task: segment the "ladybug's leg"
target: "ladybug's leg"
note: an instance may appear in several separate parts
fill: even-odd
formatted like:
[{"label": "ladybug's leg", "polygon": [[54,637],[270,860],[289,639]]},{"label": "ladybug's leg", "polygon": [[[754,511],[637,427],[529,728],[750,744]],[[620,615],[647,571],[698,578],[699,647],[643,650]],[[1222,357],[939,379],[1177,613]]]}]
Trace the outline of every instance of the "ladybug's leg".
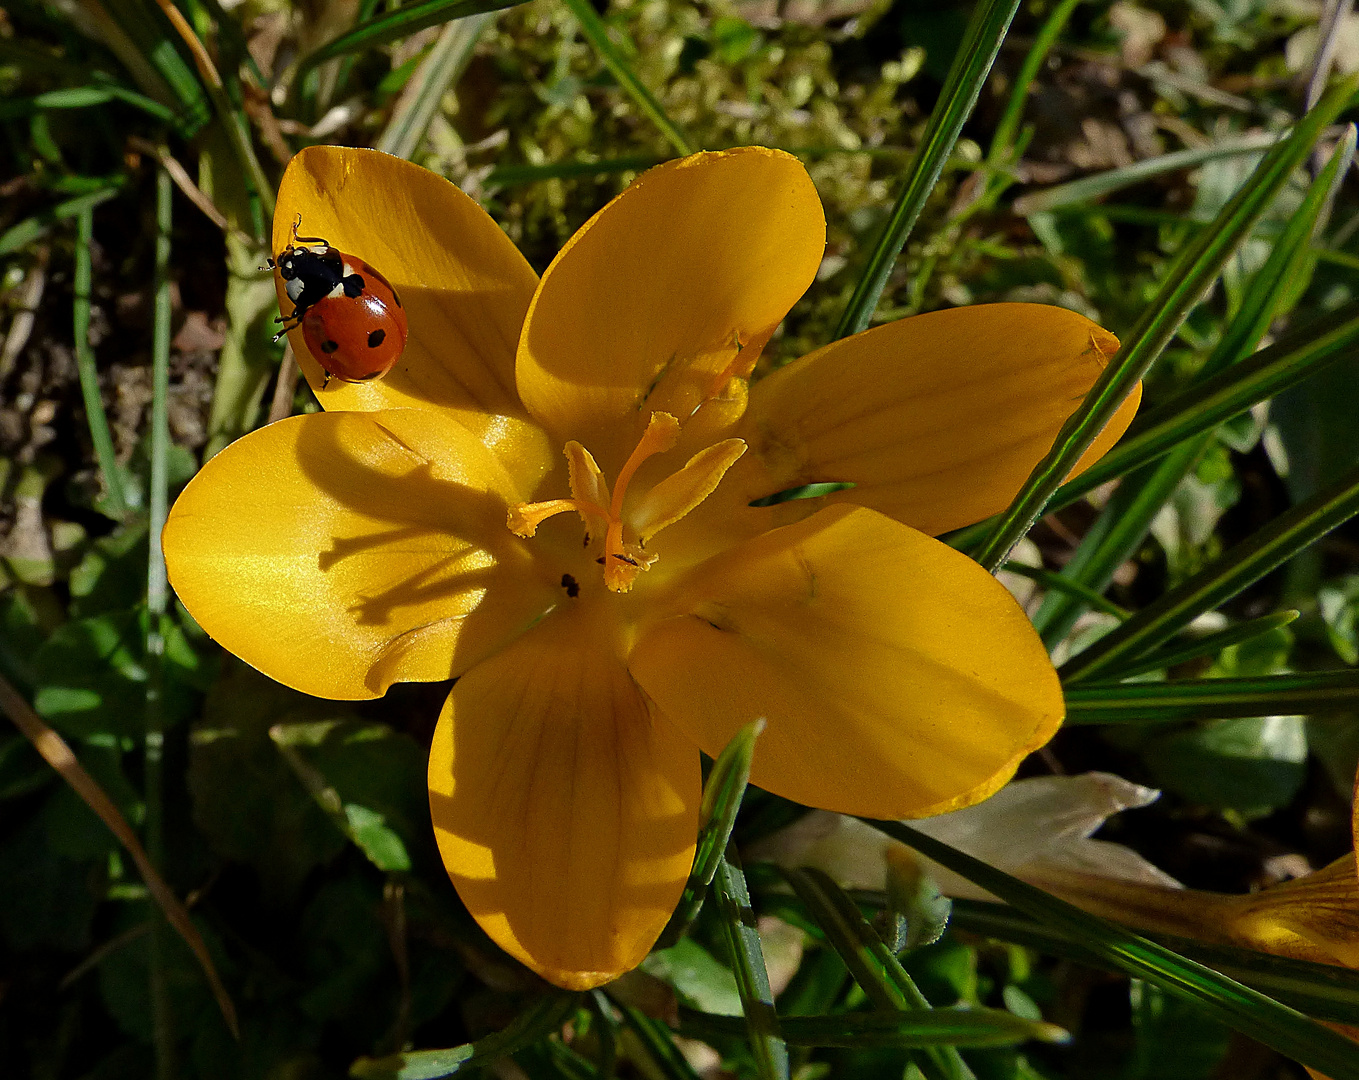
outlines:
[{"label": "ladybug's leg", "polygon": [[328,388],[329,383],[332,379],[332,373],[327,369],[323,368],[324,374],[322,389]]}]

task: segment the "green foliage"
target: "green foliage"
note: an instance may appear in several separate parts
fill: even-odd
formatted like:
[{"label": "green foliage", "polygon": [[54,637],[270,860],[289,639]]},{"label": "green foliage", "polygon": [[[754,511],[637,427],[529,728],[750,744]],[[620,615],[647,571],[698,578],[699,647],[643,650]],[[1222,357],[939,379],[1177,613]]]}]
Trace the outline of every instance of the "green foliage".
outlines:
[{"label": "green foliage", "polygon": [[[828,246],[817,280],[769,345],[773,367],[872,322],[969,302],[1036,300],[1081,310],[1124,337],[1101,383],[1010,512],[950,539],[992,566],[1026,533],[1005,568],[1026,580],[1029,613],[1062,666],[1070,723],[1047,752],[1065,768],[1106,767],[1166,792],[1124,836],[1196,884],[1237,892],[1260,885],[1279,850],[1302,850],[1316,866],[1344,847],[1359,747],[1356,371],[1359,203],[1348,184],[1352,79],[1307,115],[1286,65],[1316,29],[1305,10],[1247,3],[786,3],[437,0],[405,4],[187,0],[168,10],[143,0],[99,4],[18,2],[0,12],[0,151],[6,163],[0,234],[0,676],[16,685],[135,828],[192,915],[242,1017],[234,1040],[192,952],[163,926],[131,861],[100,820],[20,735],[0,730],[0,1056],[6,1076],[243,1078],[430,1077],[482,1072],[506,1055],[531,1077],[696,1077],[714,1063],[740,1077],[1194,1080],[1223,1074],[1233,1028],[1339,1077],[1354,1074],[1352,1050],[1312,1019],[1359,1026],[1359,978],[1350,970],[1187,940],[1148,943],[973,866],[975,878],[1016,906],[941,901],[925,873],[871,894],[737,857],[805,811],[748,785],[753,732],[737,740],[710,770],[696,867],[667,935],[638,972],[588,997],[550,992],[488,941],[448,886],[429,823],[424,774],[429,725],[447,688],[395,688],[382,702],[321,702],[278,685],[221,652],[168,597],[156,536],[167,502],[212,452],[264,421],[279,359],[263,240],[283,159],[314,141],[382,146],[449,176],[486,207],[540,271],[579,225],[646,167],[684,151],[756,143],[788,149],[804,161],[827,208]],[[1147,404],[1123,444],[1079,477],[1069,468],[1124,390],[1143,375]],[[171,190],[161,161],[176,162],[218,214],[216,222]],[[1201,857],[1213,845],[1243,852],[1244,871]],[[824,497],[836,482],[779,492],[767,502]],[[276,404],[314,410],[316,402],[281,382]]]}]

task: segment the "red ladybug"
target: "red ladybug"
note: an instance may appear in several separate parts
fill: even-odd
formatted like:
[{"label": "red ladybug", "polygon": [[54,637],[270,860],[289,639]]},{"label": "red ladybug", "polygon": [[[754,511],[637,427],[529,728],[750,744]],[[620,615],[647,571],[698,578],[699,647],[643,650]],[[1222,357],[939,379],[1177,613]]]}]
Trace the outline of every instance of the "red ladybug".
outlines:
[{"label": "red ladybug", "polygon": [[277,259],[268,259],[268,269],[277,269],[285,283],[285,292],[295,305],[292,314],[274,320],[284,325],[275,340],[300,324],[308,350],[326,372],[323,389],[333,377],[349,383],[383,377],[402,355],[409,326],[400,298],[385,277],[365,261],[331,247],[324,238],[298,236],[301,217],[293,224],[291,241]]}]

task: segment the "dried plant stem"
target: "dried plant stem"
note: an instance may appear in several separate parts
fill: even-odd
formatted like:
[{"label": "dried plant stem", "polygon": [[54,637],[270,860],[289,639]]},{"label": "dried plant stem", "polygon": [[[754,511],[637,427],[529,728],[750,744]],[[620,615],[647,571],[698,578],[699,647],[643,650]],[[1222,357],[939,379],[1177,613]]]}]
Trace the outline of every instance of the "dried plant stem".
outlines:
[{"label": "dried plant stem", "polygon": [[78,761],[67,743],[37,715],[27,701],[7,680],[0,676],[0,711],[8,716],[48,763],[100,818],[130,854],[149,892],[164,913],[167,920],[183,938],[201,964],[228,1027],[235,1037],[239,1037],[235,1008],[216,970],[206,946],[183,905],[155,869],[135,833],[115,804]]}]

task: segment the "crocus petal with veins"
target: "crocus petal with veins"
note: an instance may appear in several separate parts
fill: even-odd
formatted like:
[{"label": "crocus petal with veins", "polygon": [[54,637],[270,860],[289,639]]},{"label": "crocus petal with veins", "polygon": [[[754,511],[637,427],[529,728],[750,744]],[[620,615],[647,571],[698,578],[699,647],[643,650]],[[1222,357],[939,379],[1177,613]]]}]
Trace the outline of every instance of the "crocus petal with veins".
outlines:
[{"label": "crocus petal with veins", "polygon": [[805,804],[881,818],[930,815],[983,799],[1007,780],[1025,755],[1051,738],[1063,715],[1061,690],[1046,654],[1011,595],[975,563],[939,542],[871,510],[841,505],[733,548],[690,572],[656,607],[678,612],[643,632],[628,663],[646,693],[708,754],[715,756],[741,727],[760,716],[767,720],[752,763],[751,782]]}]

